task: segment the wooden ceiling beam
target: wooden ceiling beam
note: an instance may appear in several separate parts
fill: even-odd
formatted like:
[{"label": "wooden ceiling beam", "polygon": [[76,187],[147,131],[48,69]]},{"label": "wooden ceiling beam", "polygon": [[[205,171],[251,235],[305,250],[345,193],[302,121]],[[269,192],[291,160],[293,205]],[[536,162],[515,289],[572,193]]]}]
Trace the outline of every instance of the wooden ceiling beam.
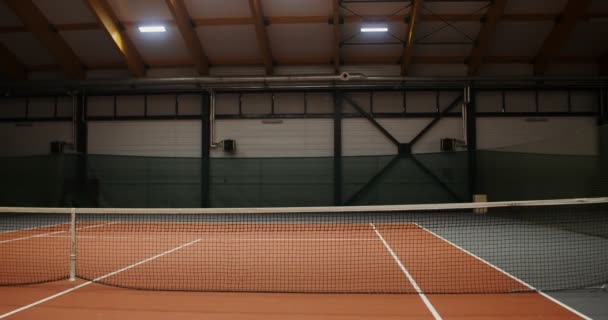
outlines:
[{"label": "wooden ceiling beam", "polygon": [[167,5],[172,14],[178,29],[188,49],[197,69],[198,73],[201,75],[209,75],[209,60],[202,46],[199,38],[196,32],[196,26],[191,19],[183,0],[166,0]]},{"label": "wooden ceiling beam", "polygon": [[341,43],[341,25],[340,4],[340,0],[332,0],[332,13],[333,35],[334,39],[333,44],[333,51],[332,58],[334,70],[335,75],[340,73],[341,55],[340,51]]},{"label": "wooden ceiling beam", "polygon": [[10,79],[15,80],[27,80],[27,71],[25,67],[13,52],[12,52],[2,44],[0,42],[0,72],[6,76]]},{"label": "wooden ceiling beam", "polygon": [[6,5],[16,14],[23,23],[26,29],[32,33],[49,51],[62,67],[67,76],[72,79],[86,79],[86,71],[82,63],[79,58],[54,27],[50,24],[49,20],[45,17],[37,6],[30,0],[5,0]]},{"label": "wooden ceiling beam", "polygon": [[142,57],[129,37],[125,29],[121,24],[110,6],[106,0],[86,0],[87,3],[107,34],[110,36],[119,52],[124,58],[130,73],[136,77],[144,77],[146,74],[146,67]]},{"label": "wooden ceiling beam", "polygon": [[483,61],[484,57],[487,53],[491,42],[494,38],[498,23],[500,21],[505,9],[508,0],[495,0],[492,5],[487,11],[482,23],[483,23],[468,60],[468,75],[475,75],[478,71]]},{"label": "wooden ceiling beam", "polygon": [[407,75],[415,50],[415,44],[416,30],[419,24],[421,12],[423,8],[423,0],[413,0],[409,17],[409,24],[406,41],[402,56],[401,67],[401,72],[402,76]]},{"label": "wooden ceiling beam", "polygon": [[261,0],[249,0],[249,3],[252,14],[254,27],[255,27],[258,45],[260,49],[264,63],[265,69],[267,75],[272,75],[274,72],[274,61],[271,49],[269,40],[266,29],[266,23],[261,3]]},{"label": "wooden ceiling beam", "polygon": [[555,24],[552,30],[545,40],[539,52],[536,57],[534,67],[534,73],[538,75],[544,74],[551,60],[558,55],[564,44],[568,41],[578,22],[586,13],[588,8],[592,1],[593,0],[569,0]]}]

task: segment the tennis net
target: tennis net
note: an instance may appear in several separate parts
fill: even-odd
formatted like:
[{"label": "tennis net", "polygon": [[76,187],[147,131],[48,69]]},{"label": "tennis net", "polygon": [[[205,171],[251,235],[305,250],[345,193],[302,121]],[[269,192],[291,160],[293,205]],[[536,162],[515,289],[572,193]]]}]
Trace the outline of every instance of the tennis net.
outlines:
[{"label": "tennis net", "polygon": [[21,285],[76,278],[112,286],[148,290],[234,292],[351,293],[499,293],[559,290],[598,286],[608,281],[608,198],[564,200],[358,207],[226,209],[76,209],[54,208],[0,208],[0,285]]}]

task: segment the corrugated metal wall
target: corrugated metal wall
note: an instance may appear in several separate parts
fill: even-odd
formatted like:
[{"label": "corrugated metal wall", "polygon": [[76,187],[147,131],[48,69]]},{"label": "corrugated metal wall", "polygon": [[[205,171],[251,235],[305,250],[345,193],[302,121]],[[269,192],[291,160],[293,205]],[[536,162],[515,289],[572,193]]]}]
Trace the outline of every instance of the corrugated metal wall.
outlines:
[{"label": "corrugated metal wall", "polygon": [[[217,140],[236,139],[238,146],[236,155],[229,155],[217,150],[212,151],[212,157],[316,157],[333,155],[333,121],[330,117],[268,121],[258,118],[263,115],[330,114],[334,111],[332,93],[297,93],[250,93],[217,95],[217,114],[228,116],[242,115],[237,119],[222,119],[217,121]],[[201,123],[196,117],[200,115],[201,97],[197,95],[151,95],[147,96],[88,97],[87,115],[98,119],[88,123],[88,149],[90,154],[105,154],[178,157],[199,157],[201,153]],[[591,129],[596,126],[595,116],[557,117],[536,116],[532,115],[523,117],[479,117],[478,122],[479,149],[493,149],[541,141],[554,137],[562,137],[576,131]],[[477,112],[519,113],[524,112],[589,112],[591,116],[597,107],[597,95],[591,91],[541,91],[537,94],[533,91],[480,91],[477,96]],[[0,125],[0,136],[2,140],[1,155],[47,154],[50,150],[49,143],[54,140],[71,142],[72,124],[66,120],[50,122],[5,122]],[[396,114],[407,113],[432,113],[445,109],[460,92],[451,92],[417,91],[404,92],[373,92],[373,107],[371,101],[371,92],[348,93],[349,97],[367,112]],[[343,154],[347,156],[397,154],[396,147],[364,118],[344,117],[343,122]],[[26,113],[30,119],[55,115],[68,120],[71,115],[72,107],[70,98],[60,98],[56,104],[54,98],[18,99],[2,98],[0,102],[0,119],[23,117]],[[456,116],[443,119],[424,136],[413,148],[414,153],[430,153],[440,151],[440,138],[464,139],[462,118]],[[402,143],[407,143],[421,131],[433,118],[427,117],[377,118],[379,122]],[[573,153],[580,154],[593,154],[595,141],[570,141]],[[140,120],[124,121],[125,117],[140,117],[145,116],[167,116],[167,120]],[[355,109],[344,101],[343,113],[356,113]],[[176,115],[191,116],[191,120],[171,120]],[[460,115],[460,106],[452,111]],[[115,116],[124,120],[113,121]],[[253,115],[256,119],[244,119]]]}]

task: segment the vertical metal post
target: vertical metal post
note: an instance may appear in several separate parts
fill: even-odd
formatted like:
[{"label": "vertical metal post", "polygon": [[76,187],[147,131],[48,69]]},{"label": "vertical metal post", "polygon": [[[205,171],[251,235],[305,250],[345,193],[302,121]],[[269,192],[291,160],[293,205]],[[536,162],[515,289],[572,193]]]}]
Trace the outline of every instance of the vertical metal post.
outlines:
[{"label": "vertical metal post", "polygon": [[598,107],[598,125],[600,126],[605,125],[608,121],[608,110],[607,91],[605,88],[601,87],[599,89],[598,96],[599,100]]},{"label": "vertical metal post", "polygon": [[72,108],[72,143],[77,149],[78,143],[78,124],[79,120],[78,105],[78,101],[79,97],[75,93],[71,92]]},{"label": "vertical metal post", "polygon": [[87,155],[88,126],[87,119],[87,107],[88,99],[86,94],[87,93],[83,92],[73,96],[73,103],[74,113],[73,117],[74,125],[74,141],[73,139],[74,146],[77,152],[85,156]]},{"label": "vertical metal post", "polygon": [[466,137],[468,162],[468,181],[469,195],[472,201],[474,197],[479,191],[477,180],[478,180],[477,145],[476,104],[476,95],[474,89],[473,91],[470,85],[465,88],[465,101],[464,105],[465,115],[465,123],[466,129],[465,133]]},{"label": "vertical metal post", "polygon": [[342,99],[341,92],[337,91],[334,94],[334,112],[333,116],[334,124],[334,163],[333,167],[334,175],[334,205],[338,206],[342,204]]},{"label": "vertical metal post", "polygon": [[56,95],[54,98],[54,107],[53,118],[57,118],[58,114],[58,98]]},{"label": "vertical metal post", "polygon": [[274,115],[275,113],[275,96],[274,92],[272,93],[271,94],[271,115]]},{"label": "vertical metal post", "polygon": [[147,118],[148,114],[148,95],[144,95],[144,118]]},{"label": "vertical metal post", "polygon": [[476,104],[475,93],[469,85],[466,89],[465,99],[466,121],[466,134],[467,150],[472,151],[477,149],[476,111]]},{"label": "vertical metal post", "polygon": [[76,209],[71,207],[70,218],[70,274],[69,281],[75,281],[76,277],[76,244],[77,246],[76,239]]},{"label": "vertical metal post", "polygon": [[114,96],[113,99],[113,119],[116,119],[117,117],[117,98],[118,100],[117,96]]},{"label": "vertical metal post", "polygon": [[200,204],[202,208],[210,207],[210,190],[211,186],[210,163],[211,134],[211,100],[214,93],[210,92],[203,92],[201,95],[201,158],[200,186],[201,192],[201,199]]},{"label": "vertical metal post", "polygon": [[26,120],[29,116],[30,103],[30,99],[31,98],[27,97],[25,99],[25,111],[24,109],[25,116],[24,114],[25,118]]},{"label": "vertical metal post", "polygon": [[239,117],[242,116],[242,93],[239,93],[238,98],[238,113]]},{"label": "vertical metal post", "polygon": [[[77,162],[77,177],[78,189],[73,192],[79,195],[86,195],[87,200],[91,200],[90,195],[91,191],[98,193],[98,189],[91,189],[91,185],[89,184],[88,171],[88,132],[87,109],[88,98],[86,92],[74,93],[74,106],[75,110],[74,119],[74,150],[78,153]],[[98,198],[98,194],[95,194],[94,199]]]},{"label": "vertical metal post", "polygon": [[407,112],[407,90],[404,89],[403,92],[403,113],[406,114]]},{"label": "vertical metal post", "polygon": [[440,92],[441,91],[437,90],[435,92],[436,97],[435,98],[436,107],[436,111],[438,114],[441,113],[440,98]]}]

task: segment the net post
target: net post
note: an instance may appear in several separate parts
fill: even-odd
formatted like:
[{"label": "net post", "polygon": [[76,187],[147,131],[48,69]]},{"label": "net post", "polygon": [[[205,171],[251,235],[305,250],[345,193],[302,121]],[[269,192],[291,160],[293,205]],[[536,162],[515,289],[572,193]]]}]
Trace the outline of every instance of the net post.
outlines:
[{"label": "net post", "polygon": [[71,207],[70,216],[70,276],[69,281],[75,281],[76,277],[76,209]]},{"label": "net post", "polygon": [[[473,202],[477,203],[482,202],[488,202],[488,198],[486,194],[474,194],[473,197]],[[487,213],[488,212],[488,208],[486,207],[482,207],[484,208],[477,208],[473,209],[473,212],[476,214],[480,214],[482,215]]]}]

